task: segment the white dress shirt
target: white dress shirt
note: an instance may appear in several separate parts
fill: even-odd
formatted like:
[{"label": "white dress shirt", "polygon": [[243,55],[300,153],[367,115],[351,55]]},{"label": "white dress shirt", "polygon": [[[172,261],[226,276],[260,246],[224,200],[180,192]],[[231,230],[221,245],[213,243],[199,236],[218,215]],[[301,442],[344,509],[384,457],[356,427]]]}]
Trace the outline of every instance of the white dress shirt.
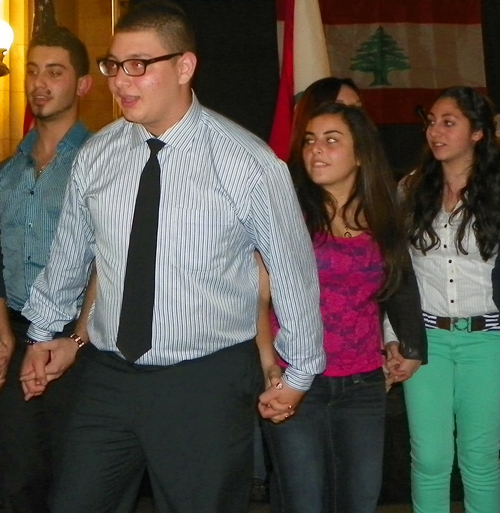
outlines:
[{"label": "white dress shirt", "polygon": [[[278,159],[264,143],[239,126],[201,106],[193,95],[193,103],[183,119],[160,137],[166,145],[158,154],[161,170],[161,185],[152,348],[138,360],[139,364],[168,365],[200,357],[252,338],[256,335],[258,273],[253,250],[259,251],[269,272],[273,305],[281,326],[275,344],[280,355],[290,364],[285,379],[295,388],[307,390],[314,376],[325,369],[316,264],[310,241],[286,165]],[[47,341],[76,315],[76,299],[84,287],[88,268],[95,255],[98,280],[97,298],[87,326],[91,341],[99,350],[119,352],[116,343],[129,238],[140,175],[150,153],[145,141],[151,137],[143,126],[120,119],[93,136],[79,154],[74,164],[58,228],[48,264],[36,281],[23,313],[32,323],[27,336],[40,341]]]}]

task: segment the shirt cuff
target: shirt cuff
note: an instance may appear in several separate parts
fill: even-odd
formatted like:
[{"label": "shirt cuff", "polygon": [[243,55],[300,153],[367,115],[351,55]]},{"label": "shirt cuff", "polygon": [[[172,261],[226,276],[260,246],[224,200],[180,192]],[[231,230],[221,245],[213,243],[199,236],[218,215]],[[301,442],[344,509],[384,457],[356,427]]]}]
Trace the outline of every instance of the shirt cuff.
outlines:
[{"label": "shirt cuff", "polygon": [[383,328],[383,334],[384,344],[386,344],[392,342],[399,342],[397,337],[391,324],[388,318],[387,314],[386,313],[384,317]]},{"label": "shirt cuff", "polygon": [[39,328],[32,324],[31,324],[27,332],[27,338],[40,342],[51,341],[54,337],[55,333],[50,332],[46,330]]},{"label": "shirt cuff", "polygon": [[283,379],[287,385],[294,389],[305,392],[309,390],[315,377],[315,375],[308,374],[304,372],[294,368],[288,366],[284,372]]}]

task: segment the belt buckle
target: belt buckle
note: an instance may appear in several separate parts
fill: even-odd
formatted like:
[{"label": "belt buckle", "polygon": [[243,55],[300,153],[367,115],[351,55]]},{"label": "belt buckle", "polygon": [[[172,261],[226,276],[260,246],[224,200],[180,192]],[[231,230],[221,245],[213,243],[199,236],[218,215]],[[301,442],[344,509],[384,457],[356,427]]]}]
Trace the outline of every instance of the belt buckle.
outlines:
[{"label": "belt buckle", "polygon": [[471,319],[470,317],[464,318],[455,317],[451,318],[451,328],[453,328],[449,331],[464,331],[471,332]]}]

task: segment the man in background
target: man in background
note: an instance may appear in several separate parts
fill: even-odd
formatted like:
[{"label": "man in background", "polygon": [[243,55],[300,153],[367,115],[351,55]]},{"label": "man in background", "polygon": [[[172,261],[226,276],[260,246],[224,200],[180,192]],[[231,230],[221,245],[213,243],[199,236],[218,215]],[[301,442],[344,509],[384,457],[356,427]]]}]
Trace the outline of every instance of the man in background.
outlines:
[{"label": "man in background", "polygon": [[[76,378],[76,368],[71,370],[48,390],[45,395],[26,402],[19,377],[21,364],[26,352],[26,332],[30,322],[21,313],[34,280],[44,267],[58,222],[71,166],[79,149],[91,134],[78,119],[78,100],[88,92],[91,86],[88,53],[83,43],[65,27],[55,27],[38,34],[29,42],[25,81],[25,90],[36,124],[21,142],[12,158],[5,162],[0,172],[0,206],[1,244],[4,257],[4,273],[8,311],[16,342],[0,354],[0,470],[0,500],[6,513],[48,513],[47,499],[55,450],[60,442],[59,433],[67,411]],[[3,350],[4,339],[0,343]]]}]

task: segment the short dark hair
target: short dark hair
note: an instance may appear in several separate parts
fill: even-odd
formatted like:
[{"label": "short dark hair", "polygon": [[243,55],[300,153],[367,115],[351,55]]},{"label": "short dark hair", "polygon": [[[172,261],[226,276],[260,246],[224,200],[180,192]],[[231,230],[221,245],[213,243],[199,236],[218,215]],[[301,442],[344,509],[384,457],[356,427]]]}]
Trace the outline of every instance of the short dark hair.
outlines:
[{"label": "short dark hair", "polygon": [[133,6],[123,15],[119,19],[115,27],[115,33],[124,32],[133,32],[147,30],[154,30],[168,50],[173,53],[190,51],[194,53],[196,50],[195,38],[193,29],[182,8],[173,2],[153,1],[140,2]]},{"label": "short dark hair", "polygon": [[84,43],[66,27],[56,26],[41,31],[32,38],[28,46],[28,53],[35,47],[39,46],[56,47],[60,47],[68,51],[70,57],[70,61],[78,77],[81,77],[89,74],[90,65],[88,52]]}]

